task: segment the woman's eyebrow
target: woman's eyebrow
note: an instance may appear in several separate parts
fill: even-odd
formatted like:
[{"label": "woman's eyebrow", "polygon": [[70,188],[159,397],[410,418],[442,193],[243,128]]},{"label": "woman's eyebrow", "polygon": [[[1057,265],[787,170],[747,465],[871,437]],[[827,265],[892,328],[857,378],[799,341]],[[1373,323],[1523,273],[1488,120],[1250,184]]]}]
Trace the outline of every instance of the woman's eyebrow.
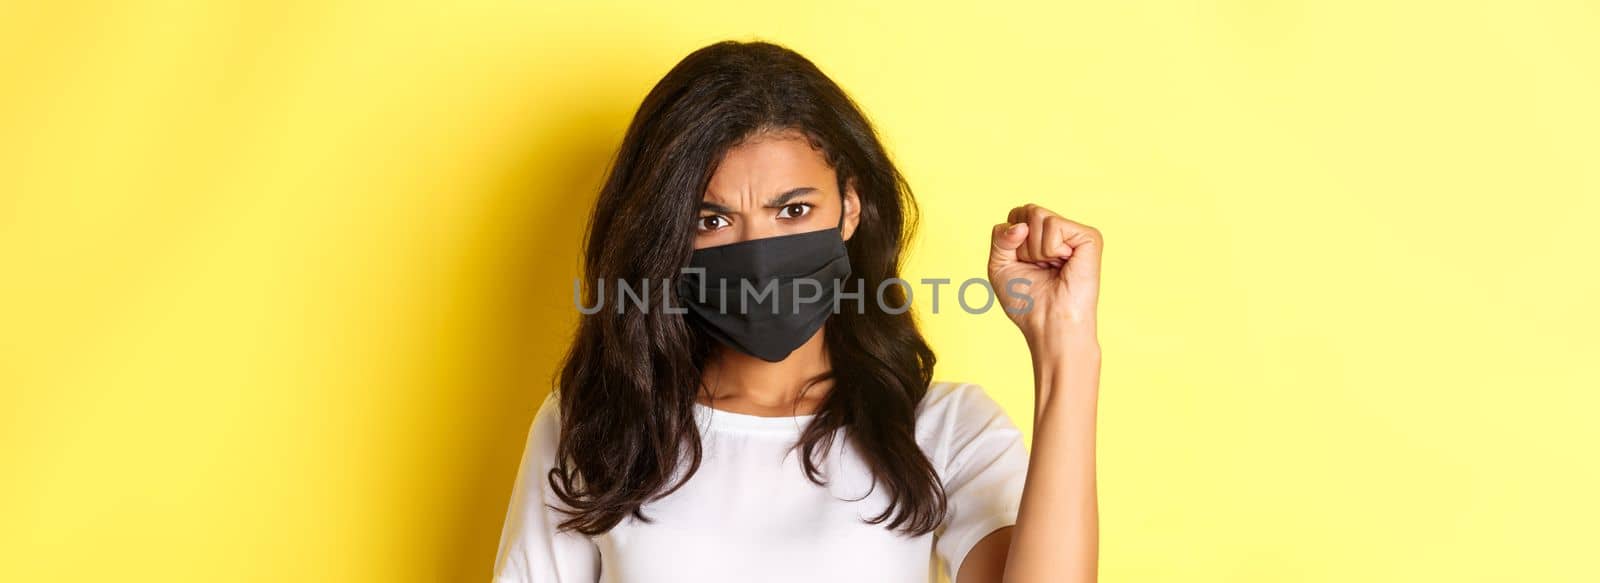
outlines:
[{"label": "woman's eyebrow", "polygon": [[[780,208],[794,198],[815,192],[819,189],[813,187],[797,187],[781,194],[771,199],[765,204],[765,208]],[[698,210],[724,214],[732,214],[734,209],[714,202],[703,200],[698,205]]]},{"label": "woman's eyebrow", "polygon": [[790,190],[771,199],[765,205],[766,208],[776,208],[784,206],[789,201],[794,198],[817,191],[815,187],[799,187]]},{"label": "woman's eyebrow", "polygon": [[729,207],[716,203],[702,200],[697,207],[701,211],[708,211],[721,214],[732,214],[734,210]]}]

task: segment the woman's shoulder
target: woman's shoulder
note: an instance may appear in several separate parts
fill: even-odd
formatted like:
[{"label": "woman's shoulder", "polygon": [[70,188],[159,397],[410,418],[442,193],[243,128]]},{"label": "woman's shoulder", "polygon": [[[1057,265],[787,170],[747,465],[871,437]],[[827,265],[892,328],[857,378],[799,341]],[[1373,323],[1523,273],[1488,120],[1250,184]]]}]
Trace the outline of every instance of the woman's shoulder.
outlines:
[{"label": "woman's shoulder", "polygon": [[984,386],[972,382],[936,381],[932,382],[918,407],[916,420],[919,438],[934,441],[965,440],[991,429],[1014,429],[1015,425],[1010,416]]},{"label": "woman's shoulder", "polygon": [[961,414],[980,413],[990,413],[1001,410],[999,405],[984,387],[976,383],[956,381],[935,380],[930,383],[927,391],[918,407],[918,419],[937,418]]},{"label": "woman's shoulder", "polygon": [[560,400],[559,389],[555,389],[548,393],[544,398],[540,399],[535,411],[534,418],[534,424],[542,423],[551,424],[558,422],[560,413]]},{"label": "woman's shoulder", "polygon": [[985,387],[976,383],[952,381],[933,381],[918,408],[915,433],[919,444],[939,468],[947,468],[953,458],[972,454],[976,443],[979,449],[984,447],[1005,448],[1022,440],[1021,433],[1009,414],[991,395]]},{"label": "woman's shoulder", "polygon": [[560,399],[557,391],[553,391],[539,401],[528,430],[525,455],[547,460],[555,457],[560,431]]}]

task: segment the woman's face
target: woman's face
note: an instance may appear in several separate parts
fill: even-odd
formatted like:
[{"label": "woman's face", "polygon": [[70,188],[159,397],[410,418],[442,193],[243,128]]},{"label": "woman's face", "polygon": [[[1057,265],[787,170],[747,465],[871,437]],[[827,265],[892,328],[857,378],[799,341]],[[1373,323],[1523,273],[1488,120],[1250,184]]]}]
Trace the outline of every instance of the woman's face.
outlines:
[{"label": "woman's face", "polygon": [[852,186],[842,196],[838,190],[836,173],[827,163],[821,151],[813,148],[803,134],[793,131],[758,134],[729,150],[713,174],[695,220],[695,250],[747,240],[821,230],[840,225],[841,212],[845,215],[840,235],[848,241],[859,221],[859,200]]}]

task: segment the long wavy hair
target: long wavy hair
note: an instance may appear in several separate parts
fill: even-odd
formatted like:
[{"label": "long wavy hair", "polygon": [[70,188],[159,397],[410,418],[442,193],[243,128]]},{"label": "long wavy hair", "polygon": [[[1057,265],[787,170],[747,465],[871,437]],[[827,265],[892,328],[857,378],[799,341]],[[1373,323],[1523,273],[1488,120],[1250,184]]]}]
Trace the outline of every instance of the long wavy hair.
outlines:
[{"label": "long wavy hair", "polygon": [[[810,383],[833,379],[833,387],[796,443],[809,480],[823,486],[815,454],[828,451],[839,428],[872,472],[874,488],[884,487],[890,504],[867,522],[918,535],[935,530],[946,512],[946,497],[935,470],[914,439],[915,411],[930,384],[935,358],[908,310],[890,314],[882,308],[907,305],[901,285],[886,286],[882,305],[872,300],[883,281],[898,277],[904,246],[916,229],[916,205],[904,177],[896,169],[866,117],[844,91],[801,54],[771,43],[724,41],[695,50],[671,69],[643,99],[617,152],[592,213],[585,242],[583,306],[603,305],[605,282],[675,281],[693,251],[693,220],[713,172],[728,149],[760,131],[797,130],[805,134],[837,173],[841,195],[852,184],[860,200],[859,226],[846,244],[853,273],[844,290],[864,290],[863,298],[844,298],[823,329],[831,370]],[[682,315],[660,310],[602,310],[583,315],[559,376],[560,433],[556,464],[546,478],[570,515],[558,527],[595,535],[608,531],[629,514],[648,522],[641,505],[668,495],[690,479],[701,463],[702,445],[693,412],[704,366],[716,342]],[[688,470],[672,480],[684,461]]]}]

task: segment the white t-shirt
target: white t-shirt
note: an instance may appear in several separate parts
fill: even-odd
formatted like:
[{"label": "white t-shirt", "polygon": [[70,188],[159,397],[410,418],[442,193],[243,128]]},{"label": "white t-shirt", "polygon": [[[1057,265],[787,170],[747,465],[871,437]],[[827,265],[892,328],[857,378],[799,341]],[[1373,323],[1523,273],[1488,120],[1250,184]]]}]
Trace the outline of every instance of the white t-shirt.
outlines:
[{"label": "white t-shirt", "polygon": [[869,491],[870,473],[855,454],[844,455],[846,439],[837,438],[819,468],[828,486],[819,486],[805,477],[798,449],[787,452],[812,416],[764,417],[734,413],[695,404],[703,442],[703,463],[689,481],[671,495],[644,505],[641,510],[653,523],[645,523],[629,515],[607,533],[592,537],[573,531],[556,531],[555,525],[568,516],[545,506],[564,507],[545,481],[555,456],[560,411],[554,393],[544,401],[532,424],[501,538],[495,569],[495,583],[607,583],[890,582],[923,583],[936,580],[938,568],[953,575],[970,549],[986,534],[1015,523],[1029,459],[1019,430],[1003,409],[978,385],[934,381],[918,408],[914,438],[936,469],[947,494],[948,512],[938,531],[913,538],[863,521],[884,511],[888,499],[881,486]]}]

